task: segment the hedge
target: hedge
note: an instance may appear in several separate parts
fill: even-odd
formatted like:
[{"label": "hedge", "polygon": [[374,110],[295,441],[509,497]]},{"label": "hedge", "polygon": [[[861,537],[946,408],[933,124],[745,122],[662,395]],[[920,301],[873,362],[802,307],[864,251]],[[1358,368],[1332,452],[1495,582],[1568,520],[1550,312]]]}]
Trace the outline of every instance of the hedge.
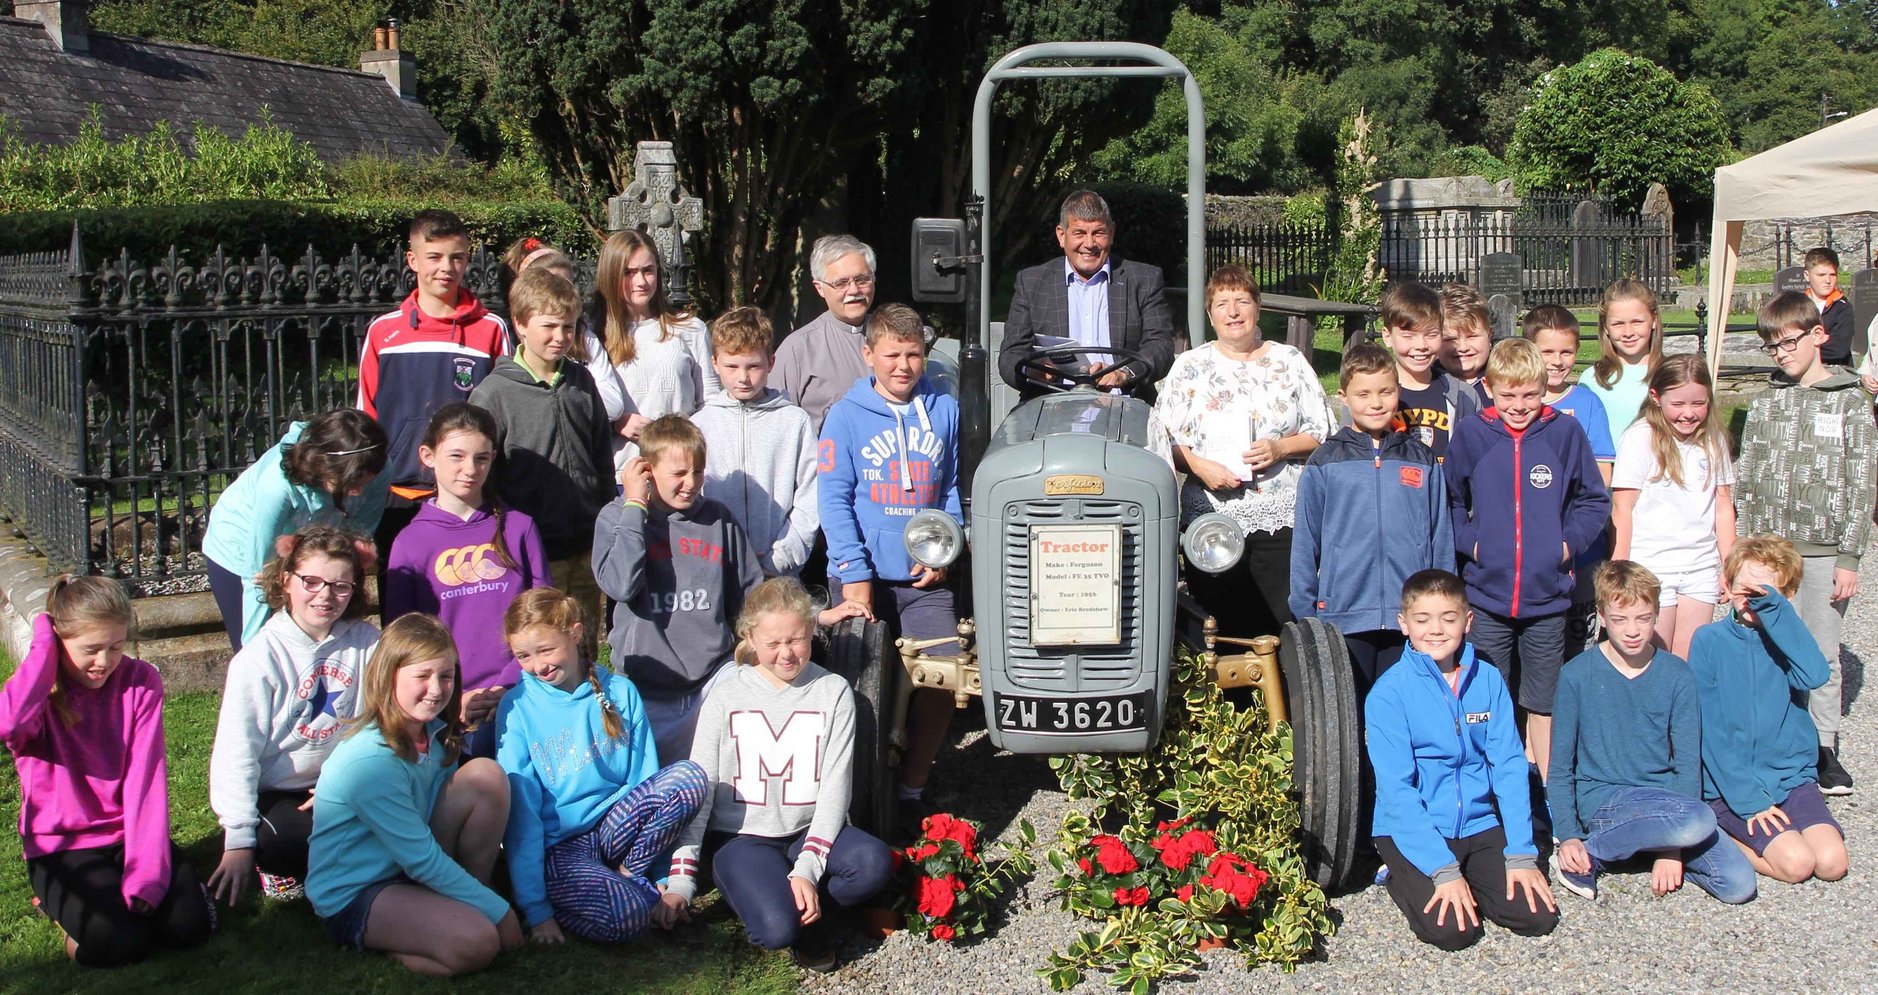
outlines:
[{"label": "hedge", "polygon": [[[368,254],[381,255],[399,245],[410,215],[429,205],[390,201],[299,202],[250,200],[159,206],[9,213],[0,216],[0,255],[56,250],[69,246],[74,222],[79,226],[88,262],[126,250],[134,257],[154,260],[173,247],[192,260],[211,255],[219,244],[230,255],[254,255],[264,243],[276,255],[299,254],[312,244],[324,254],[342,254],[355,245]],[[440,204],[462,216],[475,242],[499,253],[517,238],[535,235],[584,256],[598,248],[594,230],[572,206],[556,199],[500,203],[456,202]]]}]

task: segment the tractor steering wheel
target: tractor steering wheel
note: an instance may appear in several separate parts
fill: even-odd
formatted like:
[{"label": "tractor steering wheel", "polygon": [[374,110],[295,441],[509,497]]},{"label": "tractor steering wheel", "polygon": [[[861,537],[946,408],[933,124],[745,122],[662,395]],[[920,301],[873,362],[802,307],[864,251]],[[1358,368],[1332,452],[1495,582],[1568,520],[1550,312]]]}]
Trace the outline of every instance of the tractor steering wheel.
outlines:
[{"label": "tractor steering wheel", "polygon": [[[1148,362],[1138,351],[1119,347],[1066,346],[1044,348],[1035,347],[1018,361],[1016,371],[1032,382],[1052,391],[1066,393],[1080,387],[1099,388],[1098,380],[1113,368],[1131,361]],[[1058,369],[1050,362],[1051,357],[1071,356],[1106,357],[1109,363],[1102,373],[1070,372]],[[1145,377],[1135,377],[1118,389],[1132,397],[1148,383]],[[1061,381],[1069,381],[1066,387]]]}]

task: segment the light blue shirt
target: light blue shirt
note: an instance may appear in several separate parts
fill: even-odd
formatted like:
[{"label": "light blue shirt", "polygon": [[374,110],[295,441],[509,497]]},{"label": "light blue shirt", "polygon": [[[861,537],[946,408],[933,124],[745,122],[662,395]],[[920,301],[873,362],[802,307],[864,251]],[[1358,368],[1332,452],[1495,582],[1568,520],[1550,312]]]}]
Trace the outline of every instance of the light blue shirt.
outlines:
[{"label": "light blue shirt", "polygon": [[1069,335],[1079,344],[1086,347],[1106,347],[1111,345],[1109,326],[1109,295],[1110,267],[1106,260],[1096,274],[1084,281],[1065,258],[1065,276],[1068,298]]}]

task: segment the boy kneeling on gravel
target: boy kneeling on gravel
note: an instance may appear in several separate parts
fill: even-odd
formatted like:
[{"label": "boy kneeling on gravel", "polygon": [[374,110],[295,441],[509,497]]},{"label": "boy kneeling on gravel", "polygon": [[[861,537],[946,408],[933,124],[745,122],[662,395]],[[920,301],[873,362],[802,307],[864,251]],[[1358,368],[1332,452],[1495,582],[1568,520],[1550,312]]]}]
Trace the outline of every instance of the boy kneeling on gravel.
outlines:
[{"label": "boy kneeling on gravel", "polygon": [[1558,920],[1556,905],[1539,862],[1533,836],[1528,775],[1509,690],[1497,667],[1480,662],[1466,636],[1474,620],[1461,579],[1449,571],[1430,569],[1409,576],[1404,586],[1398,622],[1410,645],[1398,663],[1379,677],[1366,702],[1366,741],[1378,786],[1373,827],[1376,847],[1389,868],[1387,889],[1420,940],[1448,950],[1468,948],[1482,936],[1481,915],[1522,936],[1550,934]]},{"label": "boy kneeling on gravel", "polygon": [[1645,857],[1652,858],[1652,889],[1658,897],[1679,889],[1686,877],[1725,904],[1743,904],[1756,896],[1755,875],[1746,858],[1718,831],[1716,814],[1701,799],[1702,707],[1690,664],[1652,643],[1661,585],[1657,577],[1636,562],[1621,560],[1602,564],[1596,574],[1596,604],[1607,638],[1564,665],[1557,690],[1547,792],[1556,837],[1562,840],[1554,857],[1561,885],[1578,896],[1595,900],[1597,873],[1609,864]]}]

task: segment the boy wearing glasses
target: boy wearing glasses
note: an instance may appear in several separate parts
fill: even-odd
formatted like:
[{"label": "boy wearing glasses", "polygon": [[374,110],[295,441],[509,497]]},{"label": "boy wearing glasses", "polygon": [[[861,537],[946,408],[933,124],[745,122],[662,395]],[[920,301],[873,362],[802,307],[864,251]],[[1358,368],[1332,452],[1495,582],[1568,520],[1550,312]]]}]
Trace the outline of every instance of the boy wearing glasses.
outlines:
[{"label": "boy wearing glasses", "polygon": [[1857,375],[1830,367],[1822,357],[1828,338],[1818,307],[1802,292],[1792,291],[1775,296],[1759,312],[1759,333],[1766,351],[1791,382],[1777,382],[1753,400],[1744,428],[1735,491],[1738,535],[1775,534],[1790,540],[1802,555],[1802,579],[1793,603],[1832,668],[1826,683],[1810,693],[1809,707],[1819,738],[1819,788],[1824,795],[1850,795],[1854,784],[1836,756],[1842,705],[1839,632],[1849,599],[1857,593],[1860,558],[1870,539],[1874,498],[1874,428]]}]

